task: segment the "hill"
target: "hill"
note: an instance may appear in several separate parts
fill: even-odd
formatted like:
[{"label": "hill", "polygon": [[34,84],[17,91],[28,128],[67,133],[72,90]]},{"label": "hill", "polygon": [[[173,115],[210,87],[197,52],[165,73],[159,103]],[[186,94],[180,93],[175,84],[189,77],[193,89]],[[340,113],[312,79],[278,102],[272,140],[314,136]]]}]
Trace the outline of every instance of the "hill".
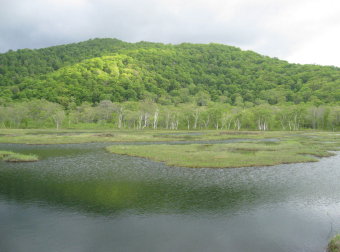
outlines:
[{"label": "hill", "polygon": [[114,102],[135,101],[149,99],[161,104],[175,104],[196,101],[198,105],[204,105],[207,100],[235,105],[247,102],[256,105],[266,103],[273,104],[289,103],[338,104],[340,100],[340,68],[329,66],[307,65],[293,64],[274,58],[266,57],[251,51],[243,51],[235,47],[218,44],[193,44],[185,43],[176,45],[145,42],[129,43],[114,39],[94,39],[79,43],[34,50],[26,49],[0,54],[0,102],[4,104],[13,101],[43,99],[61,104],[67,107],[70,103],[79,105],[84,102],[98,103],[102,100],[110,100]]}]

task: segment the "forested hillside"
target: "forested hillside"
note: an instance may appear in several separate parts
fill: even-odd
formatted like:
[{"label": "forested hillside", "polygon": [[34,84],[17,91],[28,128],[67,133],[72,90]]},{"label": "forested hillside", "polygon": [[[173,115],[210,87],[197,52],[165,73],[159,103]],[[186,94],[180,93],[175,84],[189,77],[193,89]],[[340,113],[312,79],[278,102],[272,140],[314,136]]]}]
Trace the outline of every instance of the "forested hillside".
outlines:
[{"label": "forested hillside", "polygon": [[83,102],[97,103],[103,100],[110,100],[114,102],[133,101],[150,99],[160,104],[175,104],[195,101],[200,105],[204,105],[208,100],[235,105],[246,102],[256,105],[266,103],[273,105],[287,102],[295,104],[310,102],[317,105],[338,103],[340,99],[340,69],[335,67],[327,67],[323,66],[290,64],[284,61],[263,56],[250,51],[243,51],[234,47],[218,44],[192,44],[168,45],[144,42],[136,43],[128,43],[113,39],[95,39],[84,42],[35,50],[24,49],[0,54],[0,96],[2,104],[18,100],[44,99],[61,104],[65,107],[72,103],[79,105]]},{"label": "forested hillside", "polygon": [[113,39],[95,39],[84,42],[35,50],[24,49],[0,54],[0,127],[20,128],[59,127],[100,127],[140,129],[211,129],[240,130],[244,129],[261,130],[275,129],[280,130],[297,130],[306,128],[336,130],[340,129],[340,68],[327,66],[290,64],[285,61],[260,55],[254,52],[241,50],[234,47],[218,44],[192,44],[168,45],[146,42],[128,43]]}]

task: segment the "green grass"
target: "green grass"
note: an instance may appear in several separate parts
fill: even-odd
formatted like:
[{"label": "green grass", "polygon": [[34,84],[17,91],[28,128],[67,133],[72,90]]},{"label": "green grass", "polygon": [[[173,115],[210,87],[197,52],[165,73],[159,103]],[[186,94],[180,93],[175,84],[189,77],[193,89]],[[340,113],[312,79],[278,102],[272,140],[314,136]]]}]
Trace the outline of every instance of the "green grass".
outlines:
[{"label": "green grass", "polygon": [[[285,163],[308,162],[318,161],[318,157],[325,157],[333,154],[328,151],[335,150],[340,150],[340,138],[338,133],[330,132],[304,131],[289,132],[285,131],[270,131],[266,132],[252,131],[225,131],[217,130],[195,131],[137,130],[62,130],[59,131],[48,129],[2,129],[0,136],[0,143],[48,144],[86,143],[91,142],[169,142],[179,141],[181,142],[196,141],[208,141],[234,139],[242,139],[249,142],[230,143],[218,144],[203,144],[197,143],[186,145],[147,145],[143,146],[139,145],[115,145],[107,149],[111,152],[115,153],[148,158],[157,161],[164,162],[168,165],[190,167],[214,167],[218,168],[225,167],[260,166],[272,165]],[[279,140],[278,142],[266,142],[260,141],[267,138],[275,138]],[[196,134],[189,134],[193,132]]]},{"label": "green grass", "polygon": [[9,151],[1,151],[0,149],[0,159],[2,159],[7,156],[10,155],[15,154],[13,152]]},{"label": "green grass", "polygon": [[328,245],[327,252],[340,252],[340,235],[337,235],[331,239]]},{"label": "green grass", "polygon": [[35,155],[27,155],[16,153],[9,151],[1,151],[0,149],[0,160],[3,160],[7,162],[29,162],[38,161],[38,157]]},{"label": "green grass", "polygon": [[[100,142],[155,142],[164,141],[168,142],[177,141],[188,141],[211,140],[219,140],[239,138],[254,139],[277,137],[285,136],[286,132],[276,132],[240,131],[223,131],[217,130],[195,131],[184,131],[154,130],[65,130],[37,129],[1,129],[0,139],[0,143],[13,143],[36,144],[58,144],[77,143]],[[190,135],[189,132],[200,133],[200,135]]]},{"label": "green grass", "polygon": [[234,143],[212,144],[165,145],[147,145],[143,146],[137,145],[114,145],[106,148],[112,153],[148,158],[155,161],[163,162],[171,166],[194,167],[228,168],[235,167],[258,166],[265,166],[289,163],[308,162],[313,162],[318,161],[318,157],[325,157],[333,155],[329,150],[339,150],[340,141],[330,142],[324,142],[324,135],[321,137],[315,138],[311,138],[307,136],[291,137],[284,137],[278,142],[262,142],[264,141]]}]

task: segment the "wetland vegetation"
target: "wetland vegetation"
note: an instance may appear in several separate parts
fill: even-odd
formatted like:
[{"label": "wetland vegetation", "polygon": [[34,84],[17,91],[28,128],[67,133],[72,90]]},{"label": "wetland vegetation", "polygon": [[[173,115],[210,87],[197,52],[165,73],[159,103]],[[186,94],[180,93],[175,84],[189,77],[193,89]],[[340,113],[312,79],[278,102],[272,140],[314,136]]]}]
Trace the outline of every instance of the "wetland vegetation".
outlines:
[{"label": "wetland vegetation", "polygon": [[216,131],[212,130],[200,131],[180,131],[158,130],[114,130],[110,129],[100,130],[77,130],[67,129],[63,130],[43,129],[1,129],[0,142],[5,143],[47,144],[81,143],[92,142],[160,142],[193,141],[238,139],[242,138],[250,139],[269,138],[282,136],[286,133],[283,132],[277,132],[235,131]]},{"label": "wetland vegetation", "polygon": [[190,167],[212,167],[216,168],[275,165],[275,164],[317,161],[321,157],[325,157],[333,155],[332,151],[340,150],[340,139],[338,133],[330,132],[298,131],[294,132],[280,131],[225,131],[217,130],[195,131],[176,131],[154,130],[139,131],[109,130],[40,130],[21,130],[5,129],[0,136],[0,142],[5,143],[50,144],[105,142],[115,144],[106,148],[111,153],[121,154],[148,158],[157,161],[164,162],[168,165]]},{"label": "wetland vegetation", "polygon": [[0,150],[0,160],[3,160],[7,162],[31,162],[38,161],[38,157],[35,155],[29,154],[31,155],[25,154],[15,153],[11,151],[4,151]]},{"label": "wetland vegetation", "polygon": [[328,245],[327,252],[340,252],[340,235],[337,235],[333,237],[330,241]]},{"label": "wetland vegetation", "polygon": [[208,167],[217,168],[274,165],[286,163],[309,162],[317,161],[321,157],[325,157],[333,155],[329,150],[340,150],[340,143],[339,138],[334,140],[334,135],[328,132],[327,134],[311,135],[306,135],[294,136],[287,134],[283,135],[275,141],[266,141],[266,138],[257,138],[254,142],[249,139],[244,139],[240,142],[213,143],[215,142],[200,144],[188,144],[156,145],[152,144],[141,147],[140,145],[114,145],[107,148],[108,152],[148,158],[156,161],[160,161],[172,166],[197,167]]}]

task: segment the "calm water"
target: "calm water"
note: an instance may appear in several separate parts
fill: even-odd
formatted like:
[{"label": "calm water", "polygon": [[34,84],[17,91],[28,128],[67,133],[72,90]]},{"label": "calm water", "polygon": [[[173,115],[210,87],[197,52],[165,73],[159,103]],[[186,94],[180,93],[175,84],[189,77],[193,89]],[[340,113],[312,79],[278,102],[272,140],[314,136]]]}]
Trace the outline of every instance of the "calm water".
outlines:
[{"label": "calm water", "polygon": [[38,154],[42,160],[35,163],[10,163],[0,162],[0,252],[89,251],[163,251],[225,251],[236,252],[323,251],[330,236],[340,231],[340,155],[322,159],[319,163],[284,165],[269,167],[229,169],[195,169],[170,167],[143,159],[106,153],[103,149],[107,144],[38,145],[0,144],[0,149],[12,150],[24,153]]}]

